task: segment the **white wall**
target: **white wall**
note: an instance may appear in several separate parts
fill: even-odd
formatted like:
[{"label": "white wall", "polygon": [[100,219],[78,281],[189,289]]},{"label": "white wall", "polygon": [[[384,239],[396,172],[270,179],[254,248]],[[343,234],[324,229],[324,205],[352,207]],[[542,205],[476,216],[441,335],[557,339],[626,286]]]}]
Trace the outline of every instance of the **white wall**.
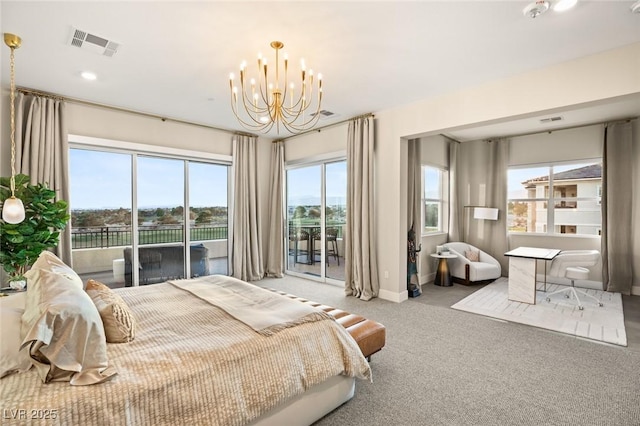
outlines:
[{"label": "white wall", "polygon": [[564,161],[570,161],[578,159],[590,159],[602,157],[604,130],[604,125],[592,125],[577,128],[547,132],[511,138],[509,158],[509,164],[512,166]]},{"label": "white wall", "polygon": [[285,162],[293,161],[333,152],[346,151],[347,147],[347,143],[348,123],[343,123],[338,125],[319,130],[312,131],[303,135],[286,139],[285,144]]}]

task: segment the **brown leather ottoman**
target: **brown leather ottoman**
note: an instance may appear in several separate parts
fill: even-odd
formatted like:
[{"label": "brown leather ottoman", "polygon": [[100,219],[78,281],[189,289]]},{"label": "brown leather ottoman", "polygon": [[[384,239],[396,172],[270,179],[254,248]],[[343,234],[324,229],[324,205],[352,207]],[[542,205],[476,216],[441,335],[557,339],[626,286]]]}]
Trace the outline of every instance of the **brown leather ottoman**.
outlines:
[{"label": "brown leather ottoman", "polygon": [[359,315],[349,313],[345,311],[325,305],[307,300],[291,294],[273,289],[269,290],[321,309],[335,318],[337,322],[343,326],[351,335],[357,343],[365,357],[370,361],[371,355],[379,351],[384,347],[386,340],[386,330],[385,326],[377,322],[363,317]]}]

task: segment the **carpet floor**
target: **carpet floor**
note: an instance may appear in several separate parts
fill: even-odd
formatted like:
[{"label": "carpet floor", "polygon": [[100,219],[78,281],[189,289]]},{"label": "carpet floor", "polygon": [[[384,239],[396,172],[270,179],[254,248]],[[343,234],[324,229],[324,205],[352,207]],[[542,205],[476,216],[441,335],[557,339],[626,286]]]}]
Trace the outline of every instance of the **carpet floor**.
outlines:
[{"label": "carpet floor", "polygon": [[547,292],[536,291],[536,304],[522,303],[508,300],[508,279],[504,277],[478,290],[452,306],[455,309],[564,333],[623,346],[627,345],[621,294],[591,289],[579,289],[599,300],[604,306],[598,306],[596,302],[589,298],[582,296],[581,302],[585,309],[580,310],[573,298],[568,299],[562,294],[558,294],[549,296],[550,301],[546,301],[547,295],[557,290],[568,287],[555,284],[548,285]]},{"label": "carpet floor", "polygon": [[285,291],[379,321],[387,327],[386,347],[372,357],[373,382],[357,381],[355,397],[318,421],[316,426],[361,425],[371,426],[384,425],[610,425],[619,426],[640,425],[640,351],[578,338],[516,323],[502,321],[453,309],[448,307],[480,288],[423,286],[423,295],[399,304],[379,299],[366,302],[345,295],[342,288],[293,277],[281,279],[265,279],[255,284]]}]

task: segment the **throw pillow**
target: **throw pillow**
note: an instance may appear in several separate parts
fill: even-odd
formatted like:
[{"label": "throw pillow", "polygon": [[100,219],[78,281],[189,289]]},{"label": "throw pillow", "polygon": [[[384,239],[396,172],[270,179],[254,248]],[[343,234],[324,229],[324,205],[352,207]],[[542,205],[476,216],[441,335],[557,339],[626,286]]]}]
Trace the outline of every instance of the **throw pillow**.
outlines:
[{"label": "throw pillow", "polygon": [[84,292],[82,282],[72,270],[49,252],[44,252],[26,275],[27,281],[27,294],[24,313],[22,317],[22,349],[27,348],[31,361],[43,383],[55,381],[69,381],[71,385],[89,385],[103,382],[113,377],[116,373],[114,369],[108,365],[106,338],[101,318],[91,298]]},{"label": "throw pillow", "polygon": [[104,326],[107,342],[112,343],[124,343],[132,341],[135,337],[136,323],[135,318],[129,308],[121,297],[109,287],[97,281],[91,279],[87,281],[86,292],[90,296],[100,315]]},{"label": "throw pillow", "polygon": [[465,257],[469,260],[473,262],[478,262],[479,260],[479,251],[475,250],[468,250],[466,251],[465,252]]},{"label": "throw pillow", "polygon": [[20,351],[21,341],[20,335],[21,325],[21,318],[24,312],[24,308],[26,296],[26,292],[22,292],[5,297],[0,297],[0,322],[2,325],[0,328],[0,377],[1,378],[13,373],[27,371],[31,366],[31,362],[28,354],[26,350]]}]

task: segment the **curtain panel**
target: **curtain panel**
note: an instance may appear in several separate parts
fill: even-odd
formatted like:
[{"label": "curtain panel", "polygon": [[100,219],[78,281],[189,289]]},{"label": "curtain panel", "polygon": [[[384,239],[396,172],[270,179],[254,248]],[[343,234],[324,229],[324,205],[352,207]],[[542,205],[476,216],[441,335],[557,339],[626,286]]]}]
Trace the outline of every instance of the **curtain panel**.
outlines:
[{"label": "curtain panel", "polygon": [[284,275],[284,248],[285,222],[286,220],[283,206],[284,202],[285,160],[284,162],[285,150],[285,145],[283,141],[272,142],[271,151],[271,167],[269,204],[269,225],[267,231],[267,248],[265,273],[267,277],[273,277],[282,278]]},{"label": "curtain panel", "polygon": [[347,216],[345,246],[345,294],[354,296],[364,300],[369,300],[379,295],[379,284],[377,268],[375,222],[373,215],[375,210],[374,199],[374,174],[373,170],[374,154],[374,121],[372,116],[355,119],[349,122],[347,145]]},{"label": "curtain panel", "polygon": [[233,160],[234,178],[233,183],[234,201],[232,217],[233,221],[232,242],[232,276],[245,281],[253,281],[262,279],[264,275],[260,215],[260,206],[258,190],[257,151],[257,138],[253,136],[233,135]]},{"label": "curtain panel", "polygon": [[407,173],[408,183],[407,231],[413,228],[416,235],[416,239],[419,239],[421,232],[421,206],[422,202],[421,191],[422,184],[421,181],[422,177],[421,168],[421,143],[420,139],[413,139],[408,141],[408,162]]},{"label": "curtain panel", "polygon": [[453,242],[462,241],[460,222],[461,211],[459,205],[460,196],[459,194],[460,190],[458,182],[458,168],[457,164],[458,160],[458,151],[460,143],[453,140],[448,140],[448,162],[449,168],[448,172],[449,176],[449,215],[448,220],[449,224],[448,231],[448,241]]},{"label": "curtain panel", "polygon": [[[70,201],[69,180],[69,158],[68,133],[66,119],[66,104],[64,100],[41,96],[29,95],[19,92],[16,95],[16,165],[17,173],[29,175],[31,184],[44,183],[56,193],[56,200]],[[71,224],[69,223],[61,233],[59,243],[54,251],[57,256],[68,265],[72,266],[71,243]]]},{"label": "curtain panel", "polygon": [[634,257],[633,228],[633,199],[637,194],[639,189],[634,184],[633,176],[637,174],[639,170],[634,170],[633,151],[634,136],[633,131],[633,121],[607,123],[605,128],[603,150],[602,195],[601,203],[602,221],[601,243],[603,288],[609,291],[629,295],[633,284],[634,267],[633,262]]}]

